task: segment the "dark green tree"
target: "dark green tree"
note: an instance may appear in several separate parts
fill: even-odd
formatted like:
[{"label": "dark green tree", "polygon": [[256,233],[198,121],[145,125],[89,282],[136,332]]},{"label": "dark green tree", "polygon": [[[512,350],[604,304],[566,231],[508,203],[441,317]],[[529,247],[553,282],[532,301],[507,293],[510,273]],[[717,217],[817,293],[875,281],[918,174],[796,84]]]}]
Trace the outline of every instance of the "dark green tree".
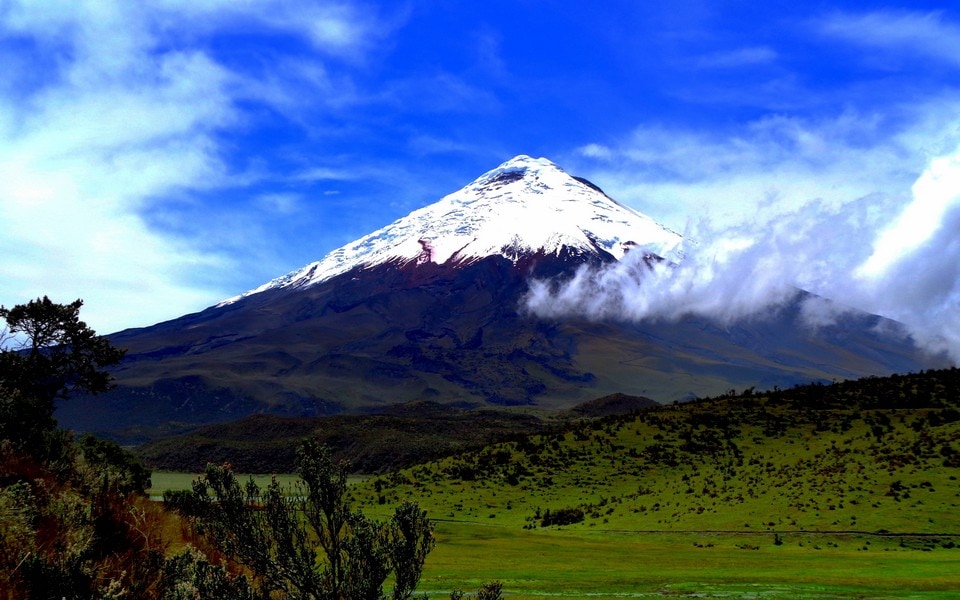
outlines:
[{"label": "dark green tree", "polygon": [[382,586],[390,571],[390,535],[387,524],[367,519],[362,513],[356,511],[351,513],[348,522],[350,533],[344,540],[344,577],[342,597],[354,600],[380,600],[383,596]]},{"label": "dark green tree", "polygon": [[53,416],[56,402],[78,392],[94,394],[111,389],[111,377],[106,368],[119,362],[125,354],[79,319],[79,311],[84,303],[79,299],[69,304],[57,304],[45,296],[11,308],[0,307],[0,317],[6,324],[0,349],[0,436],[22,447],[34,444],[56,428],[56,422]]},{"label": "dark green tree", "polygon": [[151,471],[147,468],[133,455],[114,442],[98,438],[90,434],[86,434],[80,438],[77,444],[82,454],[84,466],[90,471],[88,478],[96,481],[103,487],[108,487],[124,495],[132,493],[144,494],[151,483]]},{"label": "dark green tree", "polygon": [[414,502],[404,501],[396,510],[391,519],[393,539],[390,559],[395,575],[393,594],[393,600],[405,600],[411,597],[418,584],[424,563],[429,552],[433,549],[435,540],[432,534],[432,527],[424,511]]},{"label": "dark green tree", "polygon": [[305,518],[315,533],[328,561],[328,568],[325,577],[331,589],[338,595],[342,592],[345,586],[344,559],[344,535],[349,517],[349,510],[345,502],[347,487],[348,464],[333,461],[329,448],[315,440],[311,439],[305,441],[297,450],[297,471],[301,476],[306,487],[305,501],[303,507]]}]

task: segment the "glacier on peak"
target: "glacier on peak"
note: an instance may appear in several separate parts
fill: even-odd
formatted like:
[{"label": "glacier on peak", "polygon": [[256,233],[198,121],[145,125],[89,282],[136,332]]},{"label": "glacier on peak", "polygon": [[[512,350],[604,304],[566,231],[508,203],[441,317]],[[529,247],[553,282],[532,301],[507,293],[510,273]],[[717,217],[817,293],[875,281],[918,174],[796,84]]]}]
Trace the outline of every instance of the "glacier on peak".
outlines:
[{"label": "glacier on peak", "polygon": [[488,256],[500,255],[516,262],[521,255],[528,253],[558,254],[564,248],[592,254],[602,250],[619,260],[632,248],[672,260],[679,258],[681,236],[657,223],[649,217],[615,201],[594,184],[568,174],[548,159],[519,155],[482,175],[466,186],[330,253],[322,259],[218,304],[222,306],[254,294],[276,288],[310,286],[359,267],[366,268],[390,262],[402,265],[410,263],[467,264]]}]

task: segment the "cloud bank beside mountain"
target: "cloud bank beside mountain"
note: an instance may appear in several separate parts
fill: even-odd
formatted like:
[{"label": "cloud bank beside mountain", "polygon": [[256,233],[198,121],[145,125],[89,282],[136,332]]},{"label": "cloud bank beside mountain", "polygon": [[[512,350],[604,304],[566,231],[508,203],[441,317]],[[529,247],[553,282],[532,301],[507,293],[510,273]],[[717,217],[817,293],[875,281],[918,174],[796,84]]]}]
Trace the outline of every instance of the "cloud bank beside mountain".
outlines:
[{"label": "cloud bank beside mountain", "polygon": [[[526,301],[528,309],[542,316],[584,315],[596,319],[631,320],[676,320],[688,315],[704,316],[727,322],[741,318],[759,318],[792,298],[798,287],[830,300],[812,299],[805,304],[805,316],[812,326],[828,324],[847,307],[878,314],[900,321],[920,344],[932,352],[948,352],[953,360],[960,359],[960,164],[960,150],[931,160],[906,194],[876,192],[853,198],[812,199],[784,212],[755,211],[754,218],[735,223],[705,217],[686,230],[685,258],[678,264],[663,262],[648,266],[639,255],[629,256],[623,262],[598,269],[583,269],[568,281],[534,281]],[[830,181],[819,182],[826,190]]]}]

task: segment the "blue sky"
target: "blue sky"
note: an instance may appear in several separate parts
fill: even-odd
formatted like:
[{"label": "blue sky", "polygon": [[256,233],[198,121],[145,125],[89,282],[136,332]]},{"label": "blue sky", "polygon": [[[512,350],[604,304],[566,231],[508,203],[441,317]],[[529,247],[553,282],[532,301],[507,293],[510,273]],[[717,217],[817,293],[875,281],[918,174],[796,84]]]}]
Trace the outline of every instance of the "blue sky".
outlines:
[{"label": "blue sky", "polygon": [[[588,177],[615,198],[696,239],[704,262],[731,265],[729,281],[741,281],[747,258],[754,276],[800,286],[913,324],[920,335],[929,335],[959,309],[953,226],[960,222],[953,186],[960,140],[960,14],[947,2],[604,2],[290,2],[278,0],[0,1],[0,304],[11,305],[45,293],[60,301],[84,298],[86,319],[101,333],[150,324],[204,308],[301,266],[450,192],[518,153],[548,157],[571,173]],[[902,276],[916,276],[921,259],[926,277],[905,294]],[[947,328],[960,341],[960,322]]]}]

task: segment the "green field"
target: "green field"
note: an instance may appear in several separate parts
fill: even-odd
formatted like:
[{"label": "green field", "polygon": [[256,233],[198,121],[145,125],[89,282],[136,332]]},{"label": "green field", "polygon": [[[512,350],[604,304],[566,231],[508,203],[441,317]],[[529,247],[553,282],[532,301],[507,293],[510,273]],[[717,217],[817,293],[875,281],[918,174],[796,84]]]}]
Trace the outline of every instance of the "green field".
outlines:
[{"label": "green field", "polygon": [[[521,597],[604,594],[608,597],[711,594],[703,597],[862,598],[960,598],[960,417],[955,371],[831,386],[815,386],[765,395],[746,394],[647,411],[634,416],[605,419],[500,444],[372,479],[352,492],[365,510],[376,511],[406,498],[416,498],[439,523],[441,542],[428,561],[424,589],[444,589],[443,583],[498,578]],[[549,524],[548,515],[575,513],[578,518],[564,526]]]},{"label": "green field", "polygon": [[[960,550],[905,548],[897,537],[805,533],[782,534],[782,544],[776,545],[772,533],[645,532],[612,531],[601,529],[552,528],[528,530],[509,524],[486,521],[435,521],[437,544],[426,563],[419,590],[432,598],[446,598],[454,587],[471,591],[487,581],[503,581],[506,597],[519,599],[588,598],[596,599],[686,597],[707,598],[908,599],[953,599],[960,596]],[[162,474],[160,482],[189,483],[193,474]],[[386,516],[386,510],[369,509],[369,513]]]},{"label": "green field", "polygon": [[[154,471],[151,476],[151,485],[147,492],[152,499],[162,499],[163,493],[169,490],[187,490],[191,489],[193,481],[202,475],[198,473],[191,473],[164,471]],[[285,489],[292,489],[300,480],[299,476],[292,474],[278,474],[274,475],[260,474],[249,475],[245,474],[237,474],[238,479],[245,484],[251,476],[260,488],[264,488],[270,483],[272,478],[276,478]],[[362,483],[371,477],[366,475],[351,475],[348,480],[352,484]]]},{"label": "green field", "polygon": [[[861,534],[670,532],[617,531],[587,526],[523,529],[517,520],[498,516],[481,520],[436,518],[437,545],[428,558],[419,590],[432,598],[446,598],[454,587],[472,592],[486,581],[501,580],[506,597],[520,599],[588,598],[596,599],[686,597],[707,598],[908,599],[953,599],[960,596],[960,550],[925,547],[925,538],[914,538],[905,547],[900,537]],[[156,473],[152,493],[189,486],[195,474]],[[387,516],[387,506],[367,506],[366,511],[375,516]],[[285,474],[280,480],[293,484],[297,477]],[[270,479],[261,475],[260,484]],[[774,543],[777,534],[782,544]]]},{"label": "green field", "polygon": [[[447,597],[453,587],[471,591],[490,580],[500,580],[510,598],[843,598],[960,598],[960,370],[949,371],[831,386],[814,386],[762,395],[747,394],[645,411],[634,415],[589,421],[357,481],[351,488],[352,503],[370,516],[385,517],[404,499],[415,499],[435,522],[438,542],[426,563],[420,589],[435,598]],[[183,487],[193,476],[158,474],[153,487]],[[557,515],[575,516],[561,525]]]},{"label": "green field", "polygon": [[[147,492],[152,499],[162,499],[163,493],[169,490],[187,490],[191,489],[193,481],[202,475],[201,474],[164,471],[154,471],[151,476],[151,485]],[[270,483],[272,477],[276,477],[284,487],[291,487],[299,480],[298,476],[291,474],[265,475],[258,474],[252,476],[261,488]],[[246,482],[251,475],[240,475],[239,477],[242,482]]]},{"label": "green field", "polygon": [[436,520],[437,546],[427,560],[420,589],[433,597],[446,597],[452,588],[475,589],[484,581],[501,580],[508,597],[532,599],[566,597],[615,598],[688,596],[703,598],[960,598],[960,550],[927,546],[928,538],[904,538],[869,534],[751,533],[689,531],[645,532],[572,527],[524,529],[489,518],[485,521]]},{"label": "green field", "polygon": [[826,536],[798,536],[797,543],[772,544],[772,536],[687,533],[647,534],[594,531],[521,530],[483,523],[437,523],[438,545],[427,561],[420,589],[440,598],[454,586],[473,590],[482,582],[499,578],[510,598],[588,597],[593,598],[658,597],[680,596],[730,598],[956,598],[960,592],[960,551],[922,552],[902,549],[892,540],[870,540],[870,550],[862,550],[864,539]]}]

